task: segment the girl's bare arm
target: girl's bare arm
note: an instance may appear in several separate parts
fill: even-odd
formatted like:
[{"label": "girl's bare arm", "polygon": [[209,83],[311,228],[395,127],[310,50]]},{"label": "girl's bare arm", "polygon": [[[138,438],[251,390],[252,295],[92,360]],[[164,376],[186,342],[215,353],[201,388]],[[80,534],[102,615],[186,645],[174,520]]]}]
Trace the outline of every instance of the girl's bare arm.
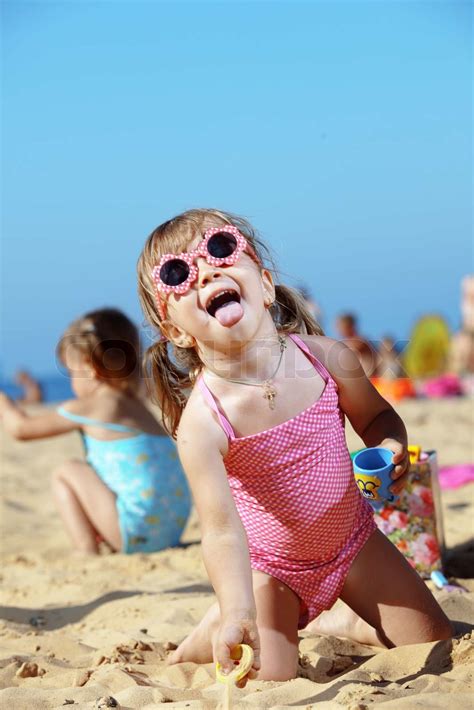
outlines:
[{"label": "girl's bare arm", "polygon": [[[177,442],[180,459],[189,481],[201,526],[203,559],[220,606],[221,618],[220,629],[214,650],[216,658],[224,667],[231,668],[230,649],[238,643],[247,643],[253,647],[255,652],[254,671],[259,669],[259,645],[249,552],[246,534],[237,511],[229,486],[222,452],[227,446],[226,438],[218,424],[214,421],[212,413],[202,401],[198,395],[192,397],[183,415],[179,428]],[[234,640],[236,627],[240,638]]]},{"label": "girl's bare arm", "polygon": [[355,353],[342,343],[329,338],[313,336],[305,339],[314,354],[321,360],[332,376],[338,387],[339,401],[341,408],[347,416],[354,429],[368,447],[382,446],[393,451],[395,468],[393,476],[394,481],[399,479],[392,487],[393,493],[398,493],[404,485],[404,476],[409,466],[409,459],[407,449],[407,432],[402,420],[389,403],[379,394],[365,374]]},{"label": "girl's bare arm", "polygon": [[21,440],[27,440],[51,437],[71,431],[78,428],[77,424],[68,420],[60,415],[54,410],[47,410],[43,413],[36,415],[31,415],[27,413],[6,396],[3,392],[0,392],[0,416],[3,422],[4,427],[9,434],[15,438]]}]

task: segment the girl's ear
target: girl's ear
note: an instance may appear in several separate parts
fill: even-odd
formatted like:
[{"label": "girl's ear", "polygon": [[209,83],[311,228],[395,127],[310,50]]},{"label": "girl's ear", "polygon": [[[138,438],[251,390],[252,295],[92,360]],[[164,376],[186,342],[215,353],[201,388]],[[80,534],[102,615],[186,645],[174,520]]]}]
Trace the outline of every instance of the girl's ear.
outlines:
[{"label": "girl's ear", "polygon": [[270,271],[266,269],[262,269],[261,272],[262,283],[264,295],[264,303],[266,308],[268,308],[274,303],[275,299],[275,288],[273,279],[272,275]]},{"label": "girl's ear", "polygon": [[178,326],[169,321],[163,321],[160,325],[160,329],[164,336],[171,342],[178,347],[185,348],[190,348],[195,346],[196,344],[195,338],[187,333]]},{"label": "girl's ear", "polygon": [[97,370],[92,364],[89,369],[89,372],[92,379],[98,379],[100,378],[100,374]]},{"label": "girl's ear", "polygon": [[91,358],[85,356],[81,364],[81,370],[86,373],[88,378],[93,379],[100,379],[100,374],[97,370],[97,368]]}]

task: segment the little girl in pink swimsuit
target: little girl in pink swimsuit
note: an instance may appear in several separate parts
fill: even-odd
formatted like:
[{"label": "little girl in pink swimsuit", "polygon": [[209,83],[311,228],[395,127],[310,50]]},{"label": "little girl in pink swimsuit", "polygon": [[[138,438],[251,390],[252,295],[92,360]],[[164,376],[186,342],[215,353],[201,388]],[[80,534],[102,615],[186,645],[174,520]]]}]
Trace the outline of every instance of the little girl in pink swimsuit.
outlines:
[{"label": "little girl in pink swimsuit", "polygon": [[[451,636],[450,624],[427,588],[396,548],[376,529],[370,506],[358,493],[343,432],[346,415],[367,446],[383,446],[393,451],[395,494],[403,487],[408,465],[406,430],[400,418],[367,380],[356,355],[343,344],[324,337],[296,291],[275,282],[274,271],[267,266],[268,251],[245,220],[217,210],[190,210],[159,226],[148,238],[138,264],[140,298],[147,317],[162,336],[148,351],[148,363],[168,430],[177,440],[180,457],[191,486],[201,524],[203,557],[218,601],[173,655],[170,661],[220,662],[225,669],[231,669],[230,651],[237,643],[251,644],[256,658],[248,677],[277,680],[295,678],[298,658],[298,630],[313,621],[312,628],[351,637],[362,642],[389,646],[430,641]],[[334,620],[327,611],[339,597],[347,604]]]}]

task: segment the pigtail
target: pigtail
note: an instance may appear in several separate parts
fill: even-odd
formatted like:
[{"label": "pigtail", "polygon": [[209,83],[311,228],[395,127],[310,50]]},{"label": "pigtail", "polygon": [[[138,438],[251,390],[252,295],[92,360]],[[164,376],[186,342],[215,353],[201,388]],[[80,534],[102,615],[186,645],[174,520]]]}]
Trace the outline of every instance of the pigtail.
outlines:
[{"label": "pigtail", "polygon": [[292,288],[278,283],[275,287],[275,300],[271,308],[271,313],[277,328],[280,332],[291,333],[302,333],[310,335],[323,335],[323,331],[308,309],[305,299],[298,291]]},{"label": "pigtail", "polygon": [[170,343],[163,339],[152,344],[145,352],[143,365],[148,388],[150,395],[160,408],[165,429],[175,439],[178,425],[187,400],[186,394],[192,386],[192,381],[188,372],[182,370],[169,354]]}]

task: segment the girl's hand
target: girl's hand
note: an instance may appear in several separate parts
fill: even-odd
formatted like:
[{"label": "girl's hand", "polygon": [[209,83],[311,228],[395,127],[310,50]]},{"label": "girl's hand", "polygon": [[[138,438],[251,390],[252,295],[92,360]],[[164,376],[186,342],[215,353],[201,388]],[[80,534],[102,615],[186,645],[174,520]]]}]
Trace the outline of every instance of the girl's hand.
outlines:
[{"label": "girl's hand", "polygon": [[398,495],[403,489],[406,483],[408,473],[410,464],[409,455],[406,445],[394,439],[388,438],[381,442],[380,446],[393,452],[394,455],[392,461],[395,467],[391,475],[394,482],[390,489],[394,495]]},{"label": "girl's hand", "polygon": [[214,661],[220,663],[224,673],[232,671],[234,667],[234,662],[230,656],[232,649],[239,644],[246,644],[252,647],[254,654],[254,660],[253,665],[247,676],[237,683],[238,687],[244,687],[249,679],[253,679],[257,677],[258,670],[260,669],[260,644],[258,631],[255,618],[256,616],[255,611],[250,612],[245,610],[227,614],[221,621],[217,635],[214,642]]}]

